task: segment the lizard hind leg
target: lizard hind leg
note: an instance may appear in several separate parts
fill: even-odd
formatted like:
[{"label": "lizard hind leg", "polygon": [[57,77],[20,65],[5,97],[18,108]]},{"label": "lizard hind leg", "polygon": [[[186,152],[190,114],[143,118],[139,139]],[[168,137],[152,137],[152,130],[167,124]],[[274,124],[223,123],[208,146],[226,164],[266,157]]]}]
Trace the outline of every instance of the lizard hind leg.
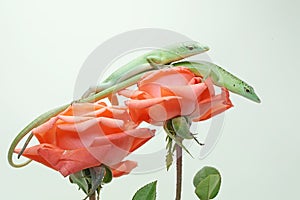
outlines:
[{"label": "lizard hind leg", "polygon": [[169,63],[170,64],[162,64],[161,58],[154,56],[149,56],[146,58],[147,62],[151,65],[150,66],[157,70],[160,69],[175,67],[173,65]]},{"label": "lizard hind leg", "polygon": [[207,73],[203,75],[202,81],[204,82],[206,79],[210,77],[212,72],[210,68]]}]

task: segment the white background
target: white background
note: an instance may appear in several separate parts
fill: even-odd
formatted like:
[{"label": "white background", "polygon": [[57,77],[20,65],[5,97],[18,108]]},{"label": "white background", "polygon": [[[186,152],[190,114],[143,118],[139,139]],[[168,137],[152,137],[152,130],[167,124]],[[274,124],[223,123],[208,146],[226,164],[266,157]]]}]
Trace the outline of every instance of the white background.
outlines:
[{"label": "white background", "polygon": [[[300,50],[299,1],[295,0],[284,1],[272,0],[259,1],[233,0],[222,1],[210,0],[184,1],[164,0],[140,1],[136,0],[116,1],[32,1],[0,0],[0,89],[1,93],[0,154],[1,199],[81,199],[85,196],[58,173],[39,164],[34,163],[22,169],[15,169],[9,166],[6,160],[7,150],[15,135],[36,116],[52,108],[72,100],[75,81],[81,66],[88,55],[100,44],[114,35],[137,28],[163,28],[178,32],[211,47],[209,54],[213,61],[246,80],[253,85],[263,101],[260,105],[232,94],[232,101],[235,107],[227,112],[222,135],[214,151],[204,160],[192,159],[186,156],[184,161],[183,200],[197,199],[193,193],[192,178],[198,169],[205,165],[215,166],[221,171],[223,179],[221,191],[217,199],[244,200],[263,199],[298,199],[300,173],[299,146],[300,142],[299,129],[299,96],[298,92],[300,67],[299,54]],[[137,188],[158,178],[158,200],[174,199],[174,167],[167,173],[163,170],[155,173],[140,175],[131,175],[116,179],[104,188],[102,199],[130,199]]]}]

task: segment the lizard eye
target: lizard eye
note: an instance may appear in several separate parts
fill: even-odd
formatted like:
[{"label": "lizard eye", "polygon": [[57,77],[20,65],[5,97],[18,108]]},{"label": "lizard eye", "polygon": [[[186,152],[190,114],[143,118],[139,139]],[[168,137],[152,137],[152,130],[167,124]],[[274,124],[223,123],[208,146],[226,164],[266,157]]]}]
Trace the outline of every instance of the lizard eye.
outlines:
[{"label": "lizard eye", "polygon": [[249,89],[245,87],[246,88],[244,88],[246,93],[250,93],[250,89]]},{"label": "lizard eye", "polygon": [[194,46],[188,45],[190,46],[186,46],[189,50],[193,50],[194,48]]}]

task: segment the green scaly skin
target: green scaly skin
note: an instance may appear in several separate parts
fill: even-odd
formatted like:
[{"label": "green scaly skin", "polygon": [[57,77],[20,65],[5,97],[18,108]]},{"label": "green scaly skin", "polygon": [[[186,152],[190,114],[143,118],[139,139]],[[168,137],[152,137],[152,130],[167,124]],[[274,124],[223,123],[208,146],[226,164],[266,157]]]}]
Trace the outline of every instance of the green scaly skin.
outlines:
[{"label": "green scaly skin", "polygon": [[212,63],[205,61],[195,62],[191,62],[186,61],[182,62],[178,62],[171,65],[176,67],[181,66],[189,68],[195,75],[204,77],[204,79],[210,77],[213,83],[218,86],[226,88],[230,91],[237,94],[242,96],[257,103],[260,103],[261,101],[257,94],[255,92],[252,86],[251,86],[234,75],[228,72],[224,69]]},{"label": "green scaly skin", "polygon": [[[180,60],[187,57],[208,51],[209,49],[208,47],[193,41],[176,44],[162,49],[154,50],[134,60],[112,73],[108,78],[104,80],[100,86],[94,89],[87,91],[83,98],[73,102],[81,102],[79,103],[88,102],[94,102],[108,96],[114,92],[125,88],[135,84],[141,77],[144,73],[148,71],[157,69],[157,67],[153,67],[154,65],[149,64],[148,62],[154,63],[158,66],[162,66],[169,63]],[[13,154],[14,150],[18,144],[31,130],[44,123],[64,110],[73,103],[70,103],[51,110],[41,115],[34,120],[29,124],[16,136],[11,145],[8,152],[8,161],[11,166],[16,167],[21,167],[25,166],[30,163],[30,160],[24,163],[19,164],[13,163]],[[30,141],[33,135],[31,132],[28,138],[19,155],[20,156]],[[92,95],[91,93],[96,93]]]},{"label": "green scaly skin", "polygon": [[[164,67],[163,66],[172,62],[178,61],[185,58],[198,54],[208,51],[209,47],[206,46],[194,41],[190,41],[186,42],[183,42],[168,46],[161,49],[157,49],[138,57],[130,62],[123,66],[118,69],[107,78],[98,86],[89,88],[83,95],[84,98],[88,96],[93,93],[97,93],[103,90],[127,79],[137,74],[143,73],[152,70],[160,69],[160,66]],[[153,63],[155,64],[148,64]]]}]

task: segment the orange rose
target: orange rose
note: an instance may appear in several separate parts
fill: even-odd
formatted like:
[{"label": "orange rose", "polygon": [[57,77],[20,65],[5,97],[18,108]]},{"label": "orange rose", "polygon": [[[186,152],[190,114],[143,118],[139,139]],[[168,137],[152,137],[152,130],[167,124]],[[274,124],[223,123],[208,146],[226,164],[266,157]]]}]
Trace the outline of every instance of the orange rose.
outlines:
[{"label": "orange rose", "polygon": [[167,120],[179,116],[189,116],[194,121],[201,121],[209,118],[228,109],[233,106],[229,98],[229,92],[223,87],[221,94],[216,94],[212,83],[209,78],[203,83],[201,77],[197,77],[190,71],[187,68],[181,67],[165,69],[147,73],[138,83],[138,90],[134,91],[126,89],[119,92],[119,94],[132,99],[126,102],[132,119],[135,123],[139,123],[143,121],[156,125],[160,125]]},{"label": "orange rose", "polygon": [[[74,103],[63,112],[36,128],[32,131],[34,135],[38,140],[40,144],[27,148],[22,155],[30,159],[34,160],[58,171],[64,176],[66,176],[84,169],[97,166],[104,164],[111,168],[115,177],[128,173],[138,165],[133,161],[122,161],[127,155],[138,148],[154,136],[154,132],[146,128],[136,128],[136,124],[132,123],[126,107],[109,107],[102,103]],[[18,153],[20,149],[14,151]]]}]

